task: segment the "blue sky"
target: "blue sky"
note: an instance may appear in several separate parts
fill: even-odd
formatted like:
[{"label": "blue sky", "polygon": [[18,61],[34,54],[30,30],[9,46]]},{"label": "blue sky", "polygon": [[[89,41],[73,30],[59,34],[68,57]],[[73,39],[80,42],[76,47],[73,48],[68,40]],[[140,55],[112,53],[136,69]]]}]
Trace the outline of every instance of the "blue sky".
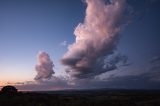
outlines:
[{"label": "blue sky", "polygon": [[1,1],[0,6],[1,19],[0,20],[1,25],[0,26],[0,34],[1,38],[0,41],[1,57],[0,55],[1,61],[1,69],[3,73],[3,70],[5,75],[13,75],[13,77],[16,77],[17,73],[21,73],[23,77],[27,74],[29,78],[33,77],[34,71],[34,66],[36,62],[36,55],[40,50],[48,52],[54,60],[54,64],[59,64],[59,60],[63,54],[66,49],[59,44],[65,40],[70,43],[73,41],[73,32],[74,28],[79,21],[82,20],[84,14],[83,7],[84,7],[81,1],[77,1],[73,0],[69,3],[65,1],[49,1],[39,0],[30,1],[26,0],[20,1],[22,0],[13,1]]},{"label": "blue sky", "polygon": [[[54,72],[55,70],[56,75],[62,75],[66,74],[64,66],[60,62],[61,58],[67,51],[67,46],[75,41],[75,37],[73,33],[78,23],[83,22],[85,15],[86,4],[81,0],[13,0],[1,0],[0,3],[0,82],[15,82],[20,81],[20,82],[33,80],[36,74],[35,67],[37,55],[38,51],[44,51],[48,53],[53,61],[55,67]],[[119,42],[117,46],[117,51],[127,56],[129,61],[132,65],[126,67],[124,70],[137,70],[146,68],[148,61],[155,57],[160,57],[160,29],[159,31],[160,25],[160,13],[159,15],[160,7],[160,2],[157,0],[139,0],[141,1],[133,0],[129,0],[127,1],[131,8],[132,13],[130,17],[130,21],[120,33],[120,38]],[[61,43],[67,40],[67,45],[62,47]],[[157,70],[160,71],[160,69]]]}]

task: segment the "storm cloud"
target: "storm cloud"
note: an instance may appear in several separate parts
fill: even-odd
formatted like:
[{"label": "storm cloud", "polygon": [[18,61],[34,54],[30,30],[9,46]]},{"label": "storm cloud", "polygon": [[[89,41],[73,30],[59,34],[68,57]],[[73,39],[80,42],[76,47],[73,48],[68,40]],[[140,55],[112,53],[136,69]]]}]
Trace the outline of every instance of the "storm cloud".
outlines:
[{"label": "storm cloud", "polygon": [[66,71],[71,76],[77,78],[87,78],[96,76],[106,72],[109,71],[113,70],[117,68],[117,64],[121,62],[121,60],[124,61],[124,58],[120,58],[108,60],[110,62],[106,62],[106,60],[110,55],[114,55],[115,50],[118,42],[120,32],[122,28],[122,27],[125,23],[124,18],[125,20],[125,12],[127,5],[125,0],[110,0],[106,1],[102,0],[86,0],[87,6],[86,11],[86,15],[83,23],[79,23],[79,24],[75,29],[74,34],[76,38],[74,43],[68,47],[68,51],[64,55],[61,61],[63,65],[67,66]]}]

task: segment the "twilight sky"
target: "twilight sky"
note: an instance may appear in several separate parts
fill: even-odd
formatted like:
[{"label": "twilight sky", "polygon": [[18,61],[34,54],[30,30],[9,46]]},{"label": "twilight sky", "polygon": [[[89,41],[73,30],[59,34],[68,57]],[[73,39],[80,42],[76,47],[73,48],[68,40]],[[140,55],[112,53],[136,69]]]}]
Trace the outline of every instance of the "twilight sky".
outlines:
[{"label": "twilight sky", "polygon": [[0,87],[9,84],[17,86],[18,89],[23,90],[52,90],[76,88],[84,89],[85,88],[133,88],[140,89],[138,88],[151,89],[160,89],[160,19],[160,1],[158,0],[0,0]]}]

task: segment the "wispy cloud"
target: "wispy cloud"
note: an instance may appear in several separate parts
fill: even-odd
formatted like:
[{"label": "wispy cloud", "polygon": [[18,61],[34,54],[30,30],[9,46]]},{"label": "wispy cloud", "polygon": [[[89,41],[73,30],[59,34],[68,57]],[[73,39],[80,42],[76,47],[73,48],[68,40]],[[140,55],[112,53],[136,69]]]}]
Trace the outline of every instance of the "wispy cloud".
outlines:
[{"label": "wispy cloud", "polygon": [[68,44],[68,42],[66,41],[64,41],[59,44],[62,46],[67,46]]}]

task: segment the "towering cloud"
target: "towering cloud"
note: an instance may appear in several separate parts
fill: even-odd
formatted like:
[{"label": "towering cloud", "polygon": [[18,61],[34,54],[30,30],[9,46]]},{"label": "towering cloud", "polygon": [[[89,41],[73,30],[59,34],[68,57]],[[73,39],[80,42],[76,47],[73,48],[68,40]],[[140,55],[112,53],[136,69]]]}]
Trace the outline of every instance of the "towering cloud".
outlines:
[{"label": "towering cloud", "polygon": [[62,64],[66,65],[67,67],[67,71],[70,75],[75,77],[78,78],[86,78],[95,76],[111,70],[116,69],[116,64],[120,62],[120,60],[116,61],[115,63],[111,65],[107,65],[105,61],[108,56],[114,53],[115,47],[116,49],[117,42],[119,38],[119,34],[121,29],[121,27],[124,23],[124,14],[126,6],[126,1],[124,0],[86,0],[87,5],[86,14],[84,22],[79,24],[76,28],[74,32],[75,38],[76,36],[76,41],[68,48],[68,52],[63,56],[62,60]]},{"label": "towering cloud", "polygon": [[37,63],[35,68],[37,72],[37,74],[35,78],[35,80],[38,80],[49,79],[53,76],[51,75],[55,73],[54,72],[53,67],[54,65],[48,54],[45,52],[39,52],[37,59]]}]

